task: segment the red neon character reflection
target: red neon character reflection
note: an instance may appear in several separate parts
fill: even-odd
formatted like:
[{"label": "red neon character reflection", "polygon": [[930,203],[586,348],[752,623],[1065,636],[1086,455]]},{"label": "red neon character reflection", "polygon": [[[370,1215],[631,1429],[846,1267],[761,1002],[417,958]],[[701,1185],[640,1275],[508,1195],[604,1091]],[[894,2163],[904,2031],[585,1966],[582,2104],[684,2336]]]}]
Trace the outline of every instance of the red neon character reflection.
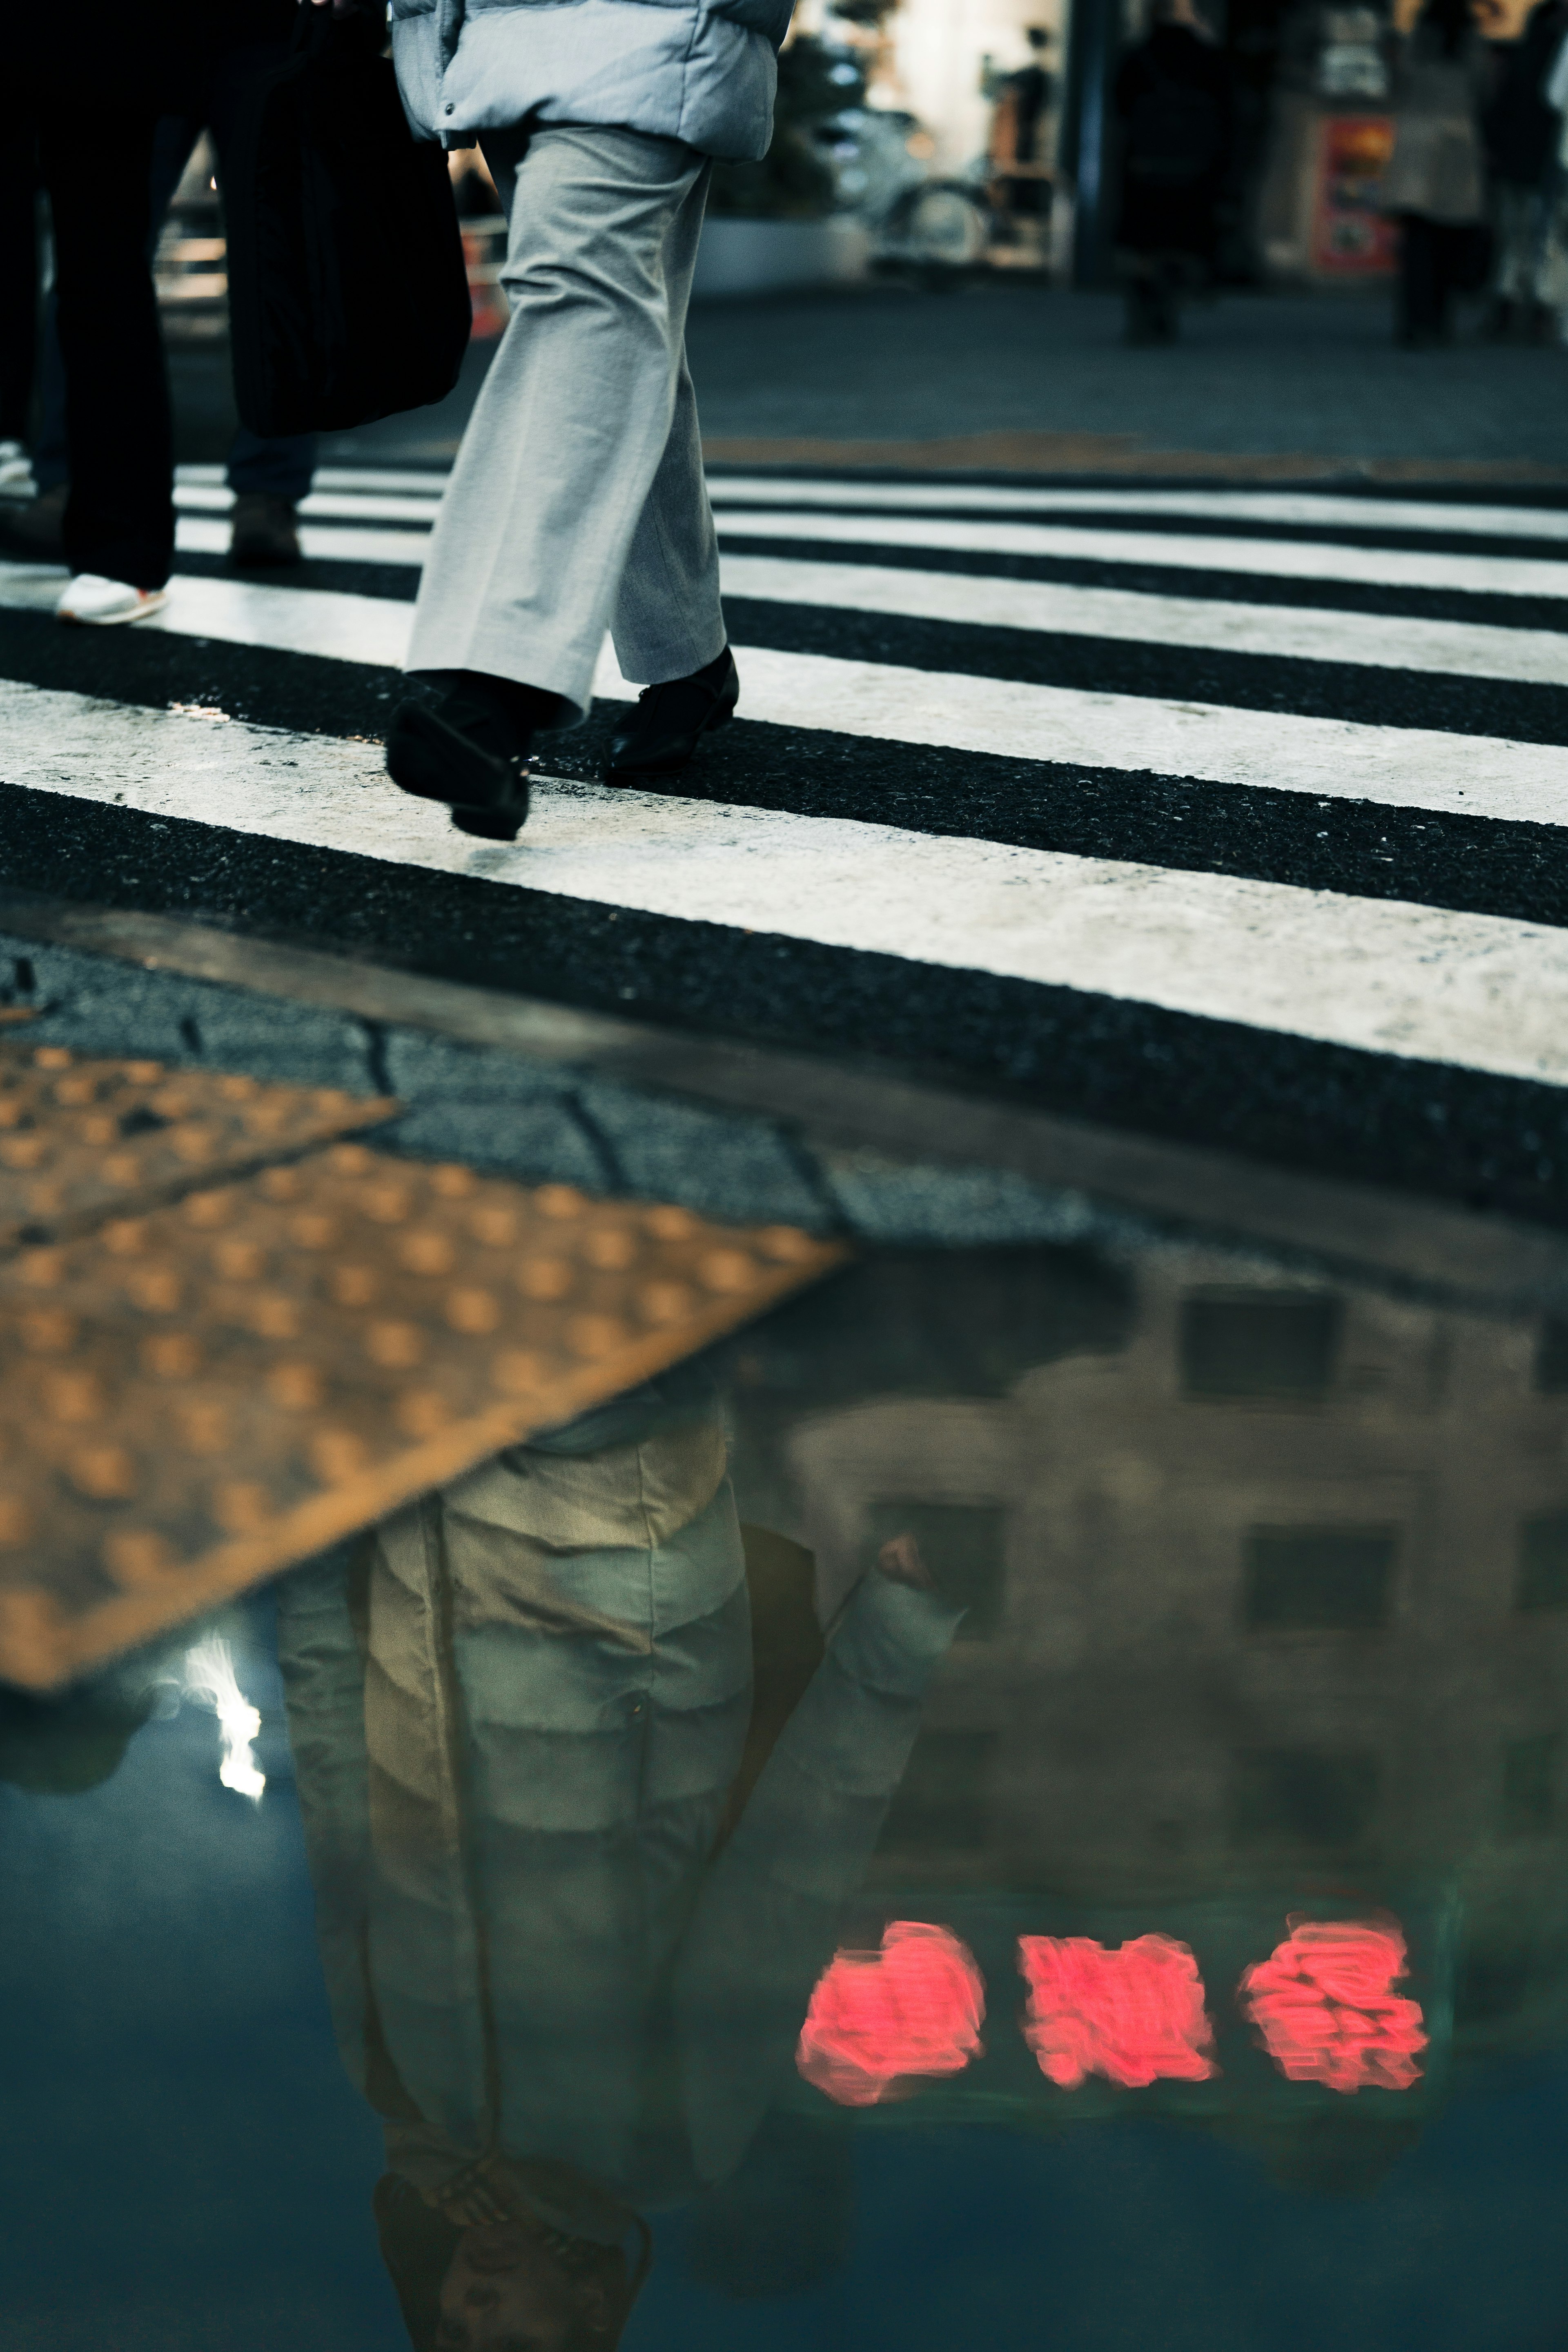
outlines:
[{"label": "red neon character reflection", "polygon": [[1391,1990],[1405,1974],[1405,1943],[1394,1920],[1319,1922],[1290,1916],[1290,1935],[1268,1959],[1244,1970],[1238,1990],[1239,2005],[1258,2029],[1264,2046],[1289,2081],[1319,2081],[1343,2094],[1372,2086],[1405,2091],[1422,2073],[1414,2055],[1427,2045],[1419,2003]]},{"label": "red neon character reflection", "polygon": [[971,1953],[954,1935],[939,1926],[900,1920],[887,1927],[879,1951],[839,1950],[815,1989],[797,2049],[796,2066],[805,2078],[839,2105],[868,2105],[911,2093],[920,2079],[959,2074],[983,2049],[978,2028],[984,2012],[984,1982]]},{"label": "red neon character reflection", "polygon": [[1018,1965],[1029,1989],[1024,2029],[1026,2039],[1047,2079],[1066,2089],[1076,2088],[1093,2073],[1124,2087],[1144,2087],[1158,2078],[1201,2081],[1218,2072],[1212,2056],[1213,2033],[1205,2008],[1204,1987],[1189,1947],[1161,1934],[1148,1934],[1111,1949],[1089,1938],[1019,1937]]}]

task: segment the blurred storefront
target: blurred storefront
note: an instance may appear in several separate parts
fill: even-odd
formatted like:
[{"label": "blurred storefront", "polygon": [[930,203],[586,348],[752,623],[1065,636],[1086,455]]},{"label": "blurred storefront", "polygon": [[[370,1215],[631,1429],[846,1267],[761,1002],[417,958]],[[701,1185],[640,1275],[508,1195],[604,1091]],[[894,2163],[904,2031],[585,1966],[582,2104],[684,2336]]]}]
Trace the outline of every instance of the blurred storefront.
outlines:
[{"label": "blurred storefront", "polygon": [[[1112,92],[1120,58],[1148,29],[1149,0],[908,0],[858,25],[835,13],[826,0],[802,0],[796,27],[829,38],[860,44],[872,56],[869,102],[907,110],[931,138],[934,171],[987,178],[994,202],[1006,187],[1010,96],[1031,68],[1043,68],[1048,83],[1033,132],[1031,167],[1043,184],[1037,205],[1051,224],[1038,256],[1059,276],[1091,286],[1112,277],[1117,164]],[[1236,162],[1219,266],[1222,280],[1339,287],[1382,283],[1394,268],[1394,232],[1378,207],[1379,183],[1392,150],[1391,70],[1395,35],[1409,28],[1420,0],[1348,5],[1348,0],[1198,0],[1198,10],[1230,64],[1236,100]],[[1490,41],[1519,37],[1531,0],[1477,0],[1477,20]]]}]

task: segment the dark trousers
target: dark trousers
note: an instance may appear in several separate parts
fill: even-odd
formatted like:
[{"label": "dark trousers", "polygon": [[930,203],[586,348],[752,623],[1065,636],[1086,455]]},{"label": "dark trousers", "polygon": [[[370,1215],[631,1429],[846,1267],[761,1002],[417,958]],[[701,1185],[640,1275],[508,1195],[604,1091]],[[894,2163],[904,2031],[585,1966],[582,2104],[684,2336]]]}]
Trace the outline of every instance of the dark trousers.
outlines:
[{"label": "dark trousers", "polygon": [[73,572],[94,572],[151,590],[164,585],[173,561],[172,424],[157,307],[149,259],[151,171],[156,117],[128,105],[123,110],[96,105],[60,112],[39,131],[39,169],[50,200],[55,236],[58,330],[66,381],[66,423],[71,456],[71,484],[63,523],[66,561]]},{"label": "dark trousers", "polygon": [[[208,68],[194,104],[184,115],[166,117],[160,124],[154,154],[153,221],[160,226],[203,127],[210,131],[216,152],[218,182],[222,189],[244,98],[257,79],[287,57],[286,42],[247,45],[217,58]],[[309,493],[316,462],[317,438],[311,434],[262,437],[241,423],[228,451],[227,484],[237,494],[264,491],[296,502]]]},{"label": "dark trousers", "polygon": [[1396,331],[1401,341],[1425,342],[1445,340],[1450,331],[1453,299],[1464,276],[1474,231],[1468,226],[1436,221],[1419,214],[1402,215]]},{"label": "dark trousers", "polygon": [[28,441],[37,341],[37,171],[35,138],[30,130],[11,125],[0,131],[0,440]]},{"label": "dark trousers", "polygon": [[[258,44],[237,49],[214,60],[184,112],[159,119],[153,148],[149,226],[149,254],[203,127],[210,130],[217,152],[220,184],[243,98],[253,79],[284,58],[285,44]],[[295,503],[309,493],[316,462],[317,436],[309,434],[263,438],[240,423],[229,447],[227,482],[237,495],[264,491]],[[44,349],[40,427],[34,453],[33,472],[40,491],[69,479],[72,470],[65,416],[64,381],[58,351],[47,326]]]}]

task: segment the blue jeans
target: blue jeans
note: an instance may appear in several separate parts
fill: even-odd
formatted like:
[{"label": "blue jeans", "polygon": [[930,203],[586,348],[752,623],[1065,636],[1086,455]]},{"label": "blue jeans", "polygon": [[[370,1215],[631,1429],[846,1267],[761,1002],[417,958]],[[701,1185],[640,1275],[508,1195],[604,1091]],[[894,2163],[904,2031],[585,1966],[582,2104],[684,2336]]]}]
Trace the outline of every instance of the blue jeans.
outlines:
[{"label": "blue jeans", "polygon": [[[171,201],[204,126],[211,131],[217,152],[220,184],[242,98],[255,78],[284,59],[284,44],[255,44],[215,58],[188,113],[163,117],[158,123],[152,162],[149,259]],[[263,438],[242,424],[237,426],[228,454],[227,481],[235,494],[268,493],[295,503],[309,493],[316,462],[317,436],[309,434]],[[40,427],[33,460],[33,474],[41,492],[70,478],[65,413],[65,377],[51,297],[43,332]]]}]

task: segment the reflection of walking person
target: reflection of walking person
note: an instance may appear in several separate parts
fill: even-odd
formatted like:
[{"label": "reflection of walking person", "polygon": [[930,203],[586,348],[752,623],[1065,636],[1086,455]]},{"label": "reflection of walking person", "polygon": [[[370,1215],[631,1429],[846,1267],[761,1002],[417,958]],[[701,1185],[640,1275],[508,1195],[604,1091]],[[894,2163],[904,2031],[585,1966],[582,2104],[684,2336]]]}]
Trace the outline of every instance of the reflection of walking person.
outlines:
[{"label": "reflection of walking person", "polygon": [[[384,2124],[387,2163],[374,2200],[381,2244],[416,2352],[503,2352],[521,2343],[613,2352],[647,2273],[652,2249],[644,2211],[681,2206],[731,2249],[739,2226],[782,2247],[811,2216],[813,2158],[780,2167],[775,2091],[909,1760],[928,1682],[963,1614],[937,1593],[909,1534],[889,1541],[823,1633],[815,1622],[810,1554],[736,1519],[718,1398],[689,1367],[482,1467],[387,1519],[369,1538],[301,1569],[279,1590],[279,1651],[329,2000],[344,2063]],[[792,1611],[779,1606],[781,1549],[805,1577]],[[757,2207],[783,2202],[772,2229]]]},{"label": "reflection of walking person", "polygon": [[1127,292],[1129,341],[1141,343],[1169,342],[1176,336],[1182,292],[1206,282],[1212,272],[1218,226],[1218,206],[1230,159],[1232,138],[1231,94],[1226,64],[1188,0],[1155,0],[1152,31],[1123,58],[1115,85],[1115,107],[1121,124],[1121,197],[1117,236],[1118,265]]},{"label": "reflection of walking person", "polygon": [[1395,338],[1409,348],[1426,348],[1448,339],[1455,294],[1478,288],[1484,268],[1486,189],[1480,113],[1490,88],[1493,68],[1487,47],[1475,27],[1468,0],[1426,0],[1395,70],[1395,145],[1384,185],[1384,206],[1400,220],[1402,236]]}]

